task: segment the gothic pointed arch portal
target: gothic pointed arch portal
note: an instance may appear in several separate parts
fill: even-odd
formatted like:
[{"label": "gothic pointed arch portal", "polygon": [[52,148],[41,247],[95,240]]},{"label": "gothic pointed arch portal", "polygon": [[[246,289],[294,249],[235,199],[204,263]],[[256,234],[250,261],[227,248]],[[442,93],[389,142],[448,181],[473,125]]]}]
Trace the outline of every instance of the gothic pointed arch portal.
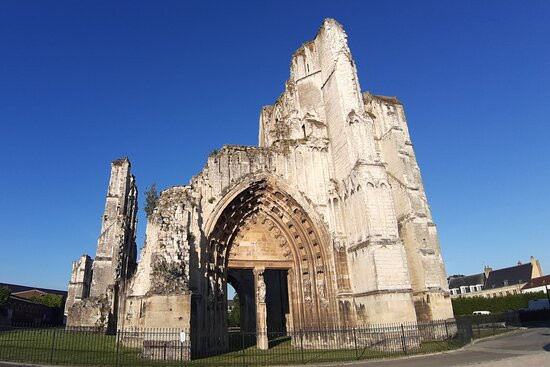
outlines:
[{"label": "gothic pointed arch portal", "polygon": [[[219,213],[211,226],[207,247],[209,284],[208,295],[208,308],[219,330],[210,330],[216,334],[222,333],[226,324],[224,304],[228,273],[231,269],[254,269],[254,285],[256,293],[256,302],[259,307],[256,311],[257,318],[262,318],[261,302],[265,302],[262,287],[264,271],[274,269],[287,270],[289,313],[287,317],[287,326],[295,330],[323,328],[336,326],[335,288],[334,275],[330,270],[328,238],[322,224],[315,222],[299,203],[273,180],[261,179],[251,183],[244,189],[235,194],[226,194],[227,201],[221,203]],[[257,322],[257,331],[265,331],[261,322]]]}]

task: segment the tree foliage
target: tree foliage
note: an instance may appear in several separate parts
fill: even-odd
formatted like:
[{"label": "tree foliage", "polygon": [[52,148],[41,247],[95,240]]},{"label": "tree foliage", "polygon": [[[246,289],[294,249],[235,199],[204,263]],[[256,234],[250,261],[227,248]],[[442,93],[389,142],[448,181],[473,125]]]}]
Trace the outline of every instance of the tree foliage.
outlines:
[{"label": "tree foliage", "polygon": [[10,289],[6,287],[0,287],[0,307],[4,305],[5,305],[9,298],[11,293]]},{"label": "tree foliage", "polygon": [[494,298],[474,297],[465,298],[464,297],[452,299],[452,303],[454,315],[466,315],[471,314],[475,311],[488,311],[495,313],[505,312],[511,310],[518,310],[523,308],[527,308],[529,300],[546,299],[544,292],[537,293],[525,293]]},{"label": "tree foliage", "polygon": [[234,301],[234,305],[233,309],[229,312],[228,313],[228,326],[231,326],[236,327],[240,326],[240,303],[238,294],[235,294],[233,301]]},{"label": "tree foliage", "polygon": [[148,218],[153,212],[157,205],[159,197],[156,187],[156,186],[155,182],[144,192],[145,196],[145,201],[146,201],[144,209],[145,213]]},{"label": "tree foliage", "polygon": [[58,308],[62,308],[63,306],[63,296],[54,294],[53,294],[48,293],[44,295],[39,297],[34,297],[30,298],[31,301],[45,305],[49,307]]}]

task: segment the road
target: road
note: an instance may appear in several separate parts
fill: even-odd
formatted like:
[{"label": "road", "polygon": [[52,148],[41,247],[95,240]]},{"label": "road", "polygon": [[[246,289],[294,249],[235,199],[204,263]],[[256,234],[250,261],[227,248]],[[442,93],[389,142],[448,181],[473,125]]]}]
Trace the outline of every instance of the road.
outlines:
[{"label": "road", "polygon": [[[550,327],[540,327],[521,331],[514,334],[480,341],[457,351],[448,352],[440,354],[380,361],[373,361],[350,363],[344,365],[351,367],[449,367],[471,366],[482,367],[511,367],[550,366]],[[34,367],[38,365],[4,363],[0,362],[0,367]],[[345,364],[333,364],[330,366],[337,366]]]},{"label": "road", "polygon": [[511,367],[550,366],[550,327],[541,327],[518,332],[512,335],[498,337],[479,341],[458,351],[426,356],[418,356],[393,360],[361,362],[346,364],[350,367],[452,367],[467,366],[486,367]]}]

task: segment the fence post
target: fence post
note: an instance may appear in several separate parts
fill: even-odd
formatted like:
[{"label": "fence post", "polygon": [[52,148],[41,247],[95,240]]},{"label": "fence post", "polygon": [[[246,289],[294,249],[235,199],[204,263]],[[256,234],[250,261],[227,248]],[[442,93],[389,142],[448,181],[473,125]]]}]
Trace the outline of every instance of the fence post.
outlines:
[{"label": "fence post", "polygon": [[404,353],[407,354],[406,340],[405,337],[404,326],[402,323],[401,326],[402,348]]},{"label": "fence post", "polygon": [[450,340],[448,328],[447,322],[445,319],[444,323],[446,332],[446,337],[448,348],[449,350],[450,348]]},{"label": "fence post", "polygon": [[52,332],[52,339],[50,355],[50,364],[53,364],[54,362],[54,357],[55,339],[55,329],[53,329]]},{"label": "fence post", "polygon": [[116,334],[116,340],[115,338],[116,346],[116,360],[115,367],[118,367],[119,363],[119,332],[117,329]]},{"label": "fence post", "polygon": [[180,346],[180,366],[183,367],[185,366],[184,355],[184,343],[182,335],[184,335],[185,331],[183,330],[179,332]]},{"label": "fence post", "polygon": [[242,364],[243,366],[246,365],[245,360],[245,339],[243,330],[242,329],[240,330],[241,334],[242,352],[242,360],[243,358]]},{"label": "fence post", "polygon": [[303,342],[303,333],[301,329],[300,330],[300,338],[301,360],[302,364],[306,363],[304,361]]},{"label": "fence post", "polygon": [[353,330],[354,344],[355,349],[355,353],[356,359],[359,359],[358,354],[357,341],[356,334],[356,330],[354,326]]}]

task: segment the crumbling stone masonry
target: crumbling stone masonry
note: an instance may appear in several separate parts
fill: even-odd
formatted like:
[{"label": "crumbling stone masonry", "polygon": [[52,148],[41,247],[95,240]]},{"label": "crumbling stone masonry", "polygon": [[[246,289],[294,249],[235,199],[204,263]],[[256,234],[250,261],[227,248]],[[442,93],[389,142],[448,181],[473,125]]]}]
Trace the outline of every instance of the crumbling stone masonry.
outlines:
[{"label": "crumbling stone masonry", "polygon": [[[286,88],[273,105],[262,108],[260,115],[259,147],[227,146],[209,156],[205,168],[186,186],[175,186],[162,192],[153,214],[148,217],[145,242],[136,268],[135,227],[137,188],[127,159],[113,161],[102,230],[93,264],[84,256],[73,268],[67,308],[68,326],[101,326],[106,328],[167,327],[191,331],[191,349],[224,350],[226,330],[226,294],[229,281],[241,296],[242,310],[241,326],[244,330],[269,331],[274,328],[300,330],[333,327],[347,328],[372,324],[449,319],[453,317],[441,252],[409,134],[403,106],[395,97],[385,97],[361,92],[356,69],[343,28],[334,20],[326,19],[313,41],[304,43],[292,57]],[[258,347],[267,349],[267,340],[258,337]]]}]

